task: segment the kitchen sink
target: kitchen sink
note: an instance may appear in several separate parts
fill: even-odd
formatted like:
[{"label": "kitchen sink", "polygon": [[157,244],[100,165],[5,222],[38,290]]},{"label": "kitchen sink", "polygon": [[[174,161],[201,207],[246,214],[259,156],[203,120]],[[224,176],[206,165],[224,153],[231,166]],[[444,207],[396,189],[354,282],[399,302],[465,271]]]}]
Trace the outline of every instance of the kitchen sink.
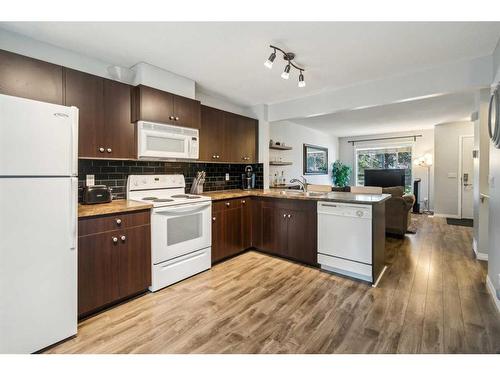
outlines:
[{"label": "kitchen sink", "polygon": [[283,195],[294,196],[313,197],[317,197],[326,196],[326,193],[320,192],[306,192],[299,190],[285,190],[281,191],[282,196]]}]

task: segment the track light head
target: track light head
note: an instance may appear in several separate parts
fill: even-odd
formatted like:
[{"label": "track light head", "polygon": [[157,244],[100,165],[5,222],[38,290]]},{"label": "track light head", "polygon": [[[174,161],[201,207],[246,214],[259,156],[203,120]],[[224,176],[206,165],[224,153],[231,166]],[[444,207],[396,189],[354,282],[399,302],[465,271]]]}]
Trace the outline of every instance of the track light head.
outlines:
[{"label": "track light head", "polygon": [[306,83],[304,79],[303,71],[300,71],[299,78],[298,87],[301,88],[306,86]]},{"label": "track light head", "polygon": [[281,75],[282,78],[285,79],[289,79],[290,65],[289,63],[288,65],[286,65],[284,70],[282,74]]},{"label": "track light head", "polygon": [[276,57],[276,53],[275,51],[269,56],[268,60],[265,61],[264,66],[268,68],[268,69],[272,69],[273,63]]}]

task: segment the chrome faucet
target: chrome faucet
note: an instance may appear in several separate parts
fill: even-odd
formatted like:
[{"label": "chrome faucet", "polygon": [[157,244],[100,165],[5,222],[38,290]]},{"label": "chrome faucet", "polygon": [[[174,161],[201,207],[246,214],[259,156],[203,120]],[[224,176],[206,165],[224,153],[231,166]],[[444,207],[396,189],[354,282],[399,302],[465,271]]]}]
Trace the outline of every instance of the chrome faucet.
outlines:
[{"label": "chrome faucet", "polygon": [[300,184],[304,192],[307,192],[307,181],[305,177],[301,176],[302,180],[297,179],[295,178],[290,180],[290,183],[294,183],[296,182]]}]

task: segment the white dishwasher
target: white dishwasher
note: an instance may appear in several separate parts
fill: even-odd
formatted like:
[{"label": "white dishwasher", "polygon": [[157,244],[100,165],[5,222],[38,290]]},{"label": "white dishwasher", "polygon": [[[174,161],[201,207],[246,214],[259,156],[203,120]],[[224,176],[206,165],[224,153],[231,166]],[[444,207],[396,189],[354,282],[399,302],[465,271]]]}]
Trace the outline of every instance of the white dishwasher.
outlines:
[{"label": "white dishwasher", "polygon": [[318,261],[322,269],[370,282],[373,282],[372,267],[372,205],[367,205],[318,201],[317,209],[318,217]]}]

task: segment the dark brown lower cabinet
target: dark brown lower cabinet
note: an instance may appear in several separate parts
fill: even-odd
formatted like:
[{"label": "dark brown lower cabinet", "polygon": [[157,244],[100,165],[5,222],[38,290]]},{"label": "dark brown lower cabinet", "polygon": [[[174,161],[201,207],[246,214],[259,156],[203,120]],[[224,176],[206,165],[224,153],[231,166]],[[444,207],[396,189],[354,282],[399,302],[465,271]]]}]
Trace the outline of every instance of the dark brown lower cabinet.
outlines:
[{"label": "dark brown lower cabinet", "polygon": [[316,201],[311,201],[253,197],[251,198],[236,199],[213,202],[212,243],[212,261],[217,262],[252,247],[270,254],[290,259],[313,266],[317,266],[317,218]]},{"label": "dark brown lower cabinet", "polygon": [[[110,230],[106,222],[107,217],[86,218],[79,221],[79,233],[85,234],[78,238],[78,313],[80,317],[88,315],[102,308],[146,290],[151,284],[151,260],[149,215],[145,211],[143,215],[137,213],[109,215],[109,222],[119,220],[123,228]],[[135,225],[127,227],[127,222]],[[138,218],[142,218],[142,222],[137,222]],[[87,230],[92,227],[91,233]]]}]

